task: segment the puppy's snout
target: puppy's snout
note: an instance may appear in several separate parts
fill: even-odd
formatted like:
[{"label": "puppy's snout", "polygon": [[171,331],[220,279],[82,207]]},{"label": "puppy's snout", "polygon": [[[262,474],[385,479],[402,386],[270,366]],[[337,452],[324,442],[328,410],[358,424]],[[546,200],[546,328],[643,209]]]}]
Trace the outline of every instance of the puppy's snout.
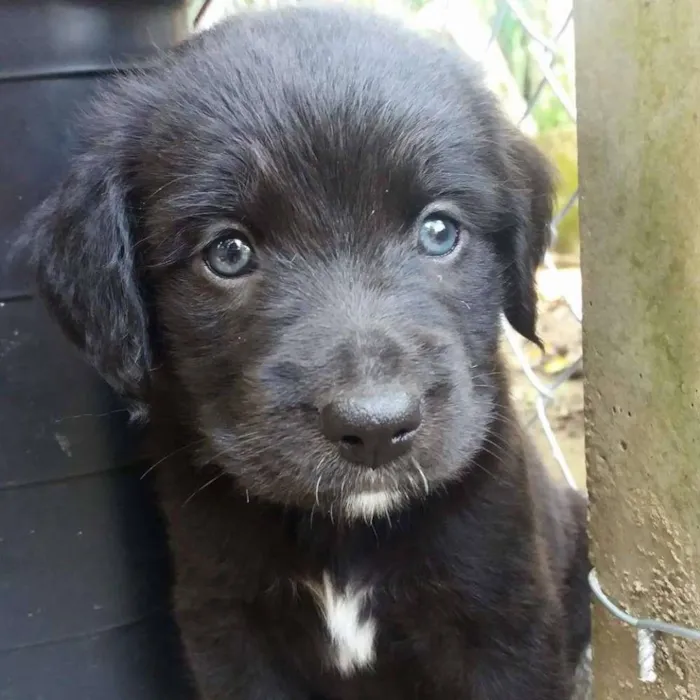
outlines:
[{"label": "puppy's snout", "polygon": [[421,423],[421,404],[419,395],[403,390],[386,390],[370,394],[345,394],[328,403],[321,411],[321,430],[327,438],[336,444],[342,456],[350,461],[373,468],[378,467],[410,451],[416,433]]}]

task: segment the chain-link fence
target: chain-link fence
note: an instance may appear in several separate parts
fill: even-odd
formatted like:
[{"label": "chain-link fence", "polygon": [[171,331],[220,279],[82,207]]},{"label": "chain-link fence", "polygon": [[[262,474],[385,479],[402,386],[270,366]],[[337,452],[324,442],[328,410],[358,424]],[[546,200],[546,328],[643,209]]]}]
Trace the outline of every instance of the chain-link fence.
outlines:
[{"label": "chain-link fence", "polygon": [[[511,56],[501,58],[497,63],[508,63],[522,101],[508,99],[511,115],[520,126],[533,137],[549,127],[560,134],[567,131],[575,143],[576,116],[573,56],[573,8],[571,2],[557,2],[555,11],[537,13],[527,9],[517,0],[497,0],[492,7],[489,22],[491,33],[482,59],[488,70],[490,53],[508,51]],[[560,234],[560,226],[569,216],[577,220],[578,191],[577,181],[559,179],[558,208],[552,222],[552,245],[545,258],[545,274],[549,283],[547,293],[548,301],[559,300],[564,302],[578,333],[573,354],[556,365],[556,370],[547,376],[537,370],[514,331],[504,322],[505,336],[522,371],[536,393],[531,414],[527,419],[528,427],[542,431],[565,478],[574,487],[582,487],[581,474],[574,476],[549,415],[550,408],[557,400],[558,392],[570,381],[582,373],[580,330],[582,311],[579,274],[573,275],[574,285],[564,283],[556,262],[556,252]],[[574,240],[568,241],[568,250],[577,258],[578,232],[576,228]],[[576,170],[575,147],[567,154]],[[578,449],[583,450],[581,430]],[[521,114],[512,113],[521,105]]]}]

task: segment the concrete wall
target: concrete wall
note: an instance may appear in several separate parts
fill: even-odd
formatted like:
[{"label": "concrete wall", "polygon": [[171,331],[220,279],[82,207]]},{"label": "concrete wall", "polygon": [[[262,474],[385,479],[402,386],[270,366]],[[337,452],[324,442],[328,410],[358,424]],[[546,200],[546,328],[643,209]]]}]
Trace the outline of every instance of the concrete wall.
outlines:
[{"label": "concrete wall", "polygon": [[[636,615],[656,617],[700,627],[700,2],[694,0],[577,0],[576,11],[579,136],[586,379],[587,460],[591,501],[591,533],[594,561],[604,589]],[[637,681],[635,635],[596,604],[594,608],[594,668],[597,700],[653,698],[700,699],[700,644],[663,640],[658,656],[659,682],[646,686]]]}]

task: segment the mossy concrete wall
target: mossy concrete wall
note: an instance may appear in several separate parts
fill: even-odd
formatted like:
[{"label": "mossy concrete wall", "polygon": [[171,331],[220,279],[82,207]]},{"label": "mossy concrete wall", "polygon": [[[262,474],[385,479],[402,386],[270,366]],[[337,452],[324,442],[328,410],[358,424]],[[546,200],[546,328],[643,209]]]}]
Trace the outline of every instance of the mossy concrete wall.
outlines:
[{"label": "mossy concrete wall", "polygon": [[[696,0],[577,0],[576,11],[582,259],[584,295],[584,347],[586,370],[587,460],[591,500],[590,525],[594,562],[604,589],[636,615],[658,617],[700,628],[700,2]],[[594,664],[596,699],[674,698],[692,700],[700,699],[700,644],[663,639],[658,657],[659,682],[648,685],[638,683],[635,640],[633,632],[594,604]]]}]

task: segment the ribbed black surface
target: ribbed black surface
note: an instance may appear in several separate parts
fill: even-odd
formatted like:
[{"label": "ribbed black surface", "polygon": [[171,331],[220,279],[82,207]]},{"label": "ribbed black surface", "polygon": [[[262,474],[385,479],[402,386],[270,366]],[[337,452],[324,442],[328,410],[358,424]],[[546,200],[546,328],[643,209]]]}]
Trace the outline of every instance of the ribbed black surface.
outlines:
[{"label": "ribbed black surface", "polygon": [[8,254],[24,215],[50,192],[65,171],[74,140],[73,118],[94,89],[98,79],[116,68],[146,63],[156,49],[168,47],[185,36],[197,8],[186,0],[72,1],[0,0],[0,311],[0,700],[184,700],[191,697],[180,657],[177,636],[168,613],[168,569],[164,532],[147,482],[139,478],[147,466],[135,460],[135,437],[127,428],[123,408],[93,371],[72,351],[32,294],[31,280],[21,266],[6,267]]}]

